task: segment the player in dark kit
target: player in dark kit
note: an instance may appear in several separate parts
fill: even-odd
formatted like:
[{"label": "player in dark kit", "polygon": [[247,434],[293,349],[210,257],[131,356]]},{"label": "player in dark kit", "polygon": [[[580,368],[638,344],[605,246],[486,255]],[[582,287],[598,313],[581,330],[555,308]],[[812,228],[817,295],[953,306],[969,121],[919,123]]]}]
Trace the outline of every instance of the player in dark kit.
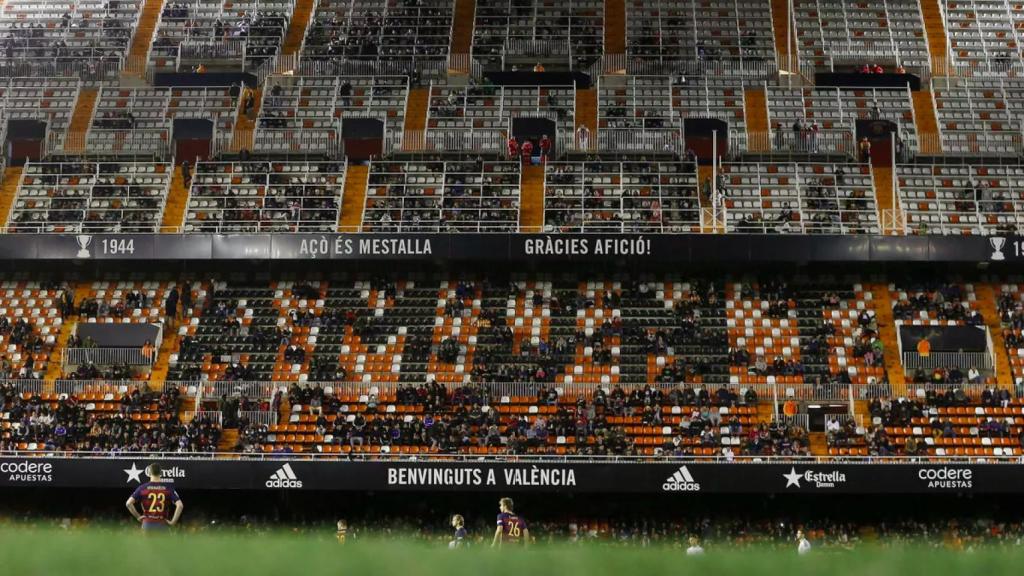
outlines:
[{"label": "player in dark kit", "polygon": [[463,547],[466,543],[467,533],[463,516],[459,514],[455,514],[452,518],[451,523],[452,528],[455,530],[454,539],[449,542],[449,548],[454,549]]},{"label": "player in dark kit", "polygon": [[[162,470],[158,464],[151,464],[145,471],[150,481],[139,485],[132,495],[126,502],[127,509],[137,521],[140,521],[144,530],[160,530],[177,523],[185,506],[171,485],[163,482],[161,478]],[[172,504],[174,508],[173,515],[168,520],[168,513]],[[136,507],[136,502],[140,502],[142,509],[141,515]]]},{"label": "player in dark kit", "polygon": [[514,512],[512,498],[501,498],[499,502],[500,513],[497,517],[497,527],[491,547],[500,546],[506,543],[527,546],[529,543],[529,534],[525,520]]}]

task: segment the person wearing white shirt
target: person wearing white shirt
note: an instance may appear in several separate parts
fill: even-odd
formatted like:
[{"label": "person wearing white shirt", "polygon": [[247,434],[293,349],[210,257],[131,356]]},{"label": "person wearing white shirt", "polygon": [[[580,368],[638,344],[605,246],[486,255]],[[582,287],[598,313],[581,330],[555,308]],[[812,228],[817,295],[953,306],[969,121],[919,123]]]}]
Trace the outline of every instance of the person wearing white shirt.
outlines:
[{"label": "person wearing white shirt", "polygon": [[797,532],[798,550],[798,555],[804,555],[808,554],[811,550],[811,544],[804,534],[802,530]]},{"label": "person wearing white shirt", "polygon": [[687,556],[695,556],[704,554],[704,549],[700,544],[698,538],[692,535],[689,539],[689,546],[686,551]]}]

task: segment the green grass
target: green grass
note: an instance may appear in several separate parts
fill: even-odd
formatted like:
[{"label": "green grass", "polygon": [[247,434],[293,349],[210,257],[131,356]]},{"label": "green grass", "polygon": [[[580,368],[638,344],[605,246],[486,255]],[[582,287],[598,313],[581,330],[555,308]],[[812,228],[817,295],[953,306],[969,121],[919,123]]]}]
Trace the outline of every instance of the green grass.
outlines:
[{"label": "green grass", "polygon": [[480,576],[588,575],[621,574],[649,576],[690,574],[702,576],[755,575],[871,576],[1017,574],[1024,560],[1024,552],[990,549],[969,553],[911,547],[888,549],[866,546],[851,552],[820,552],[799,558],[794,551],[709,549],[703,558],[686,557],[681,550],[669,548],[622,548],[602,546],[579,547],[539,545],[527,550],[495,551],[485,547],[454,551],[422,543],[369,540],[339,545],[326,534],[322,537],[284,533],[256,535],[235,533],[197,534],[179,532],[165,536],[145,536],[137,532],[114,529],[83,529],[68,533],[47,529],[8,527],[0,530],[0,575],[25,576],[99,575],[104,576],[138,575],[149,576],[175,575],[218,576],[253,575],[298,576],[383,574],[401,576],[451,576],[459,573]]}]

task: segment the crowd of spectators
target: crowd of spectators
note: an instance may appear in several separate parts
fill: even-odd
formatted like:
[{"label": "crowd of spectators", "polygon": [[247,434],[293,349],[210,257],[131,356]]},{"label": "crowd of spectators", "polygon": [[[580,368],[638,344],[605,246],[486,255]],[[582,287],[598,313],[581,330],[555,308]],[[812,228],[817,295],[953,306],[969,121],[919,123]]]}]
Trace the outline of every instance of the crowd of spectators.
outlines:
[{"label": "crowd of spectators", "polygon": [[[861,428],[851,418],[842,422],[834,421],[828,426],[826,438],[829,446],[841,447],[867,445],[869,456],[890,456],[894,455],[917,456],[926,454],[926,438],[936,439],[969,436],[988,438],[1015,438],[1024,443],[1024,431],[1020,431],[1006,419],[986,415],[978,424],[965,427],[954,422],[951,416],[941,416],[937,409],[942,408],[975,406],[997,408],[1009,406],[1012,400],[1010,392],[1004,388],[986,387],[977,398],[970,397],[963,388],[952,386],[945,389],[928,388],[921,399],[875,397],[868,402],[868,410],[873,423]],[[908,427],[920,426],[926,434],[915,434],[894,438],[885,431],[886,427]]]},{"label": "crowd of spectators", "polygon": [[[591,455],[641,455],[643,447],[627,429],[624,418],[646,427],[670,427],[673,431],[654,449],[655,453],[675,456],[694,455],[697,448],[710,448],[727,458],[737,455],[809,455],[807,433],[798,427],[773,423],[749,424],[732,415],[721,415],[718,408],[757,404],[757,394],[749,389],[741,398],[735,391],[722,387],[710,394],[706,389],[696,390],[688,386],[665,390],[648,386],[627,392],[618,385],[608,392],[598,388],[590,398],[562,399],[555,387],[537,386],[535,396],[537,405],[552,407],[554,411],[532,417],[507,412],[486,384],[460,386],[450,392],[434,381],[417,387],[403,386],[396,391],[397,404],[420,407],[415,416],[386,412],[375,394],[366,396],[365,410],[347,418],[340,399],[318,386],[291,386],[288,401],[301,405],[316,418],[316,435],[327,437],[335,444],[356,447],[418,446],[442,453],[455,453],[473,447],[500,449],[509,454],[533,454],[554,453],[557,445],[572,453]],[[669,406],[683,408],[678,424],[669,424],[662,409]],[[739,446],[722,446],[722,435],[743,439]],[[251,449],[267,437],[263,429],[246,444]],[[577,438],[576,444],[558,445],[551,441],[559,437]],[[291,446],[279,445],[277,451],[291,451]],[[339,415],[332,422],[328,415]]]},{"label": "crowd of spectators", "polygon": [[955,321],[968,325],[980,326],[984,324],[984,320],[978,310],[971,308],[965,290],[961,285],[953,283],[929,283],[906,290],[906,298],[902,298],[893,305],[893,315],[896,320],[911,321],[919,318],[919,312],[926,312],[931,319],[943,321]]},{"label": "crowd of spectators", "polygon": [[[13,384],[0,384],[0,395],[6,422],[11,425],[0,437],[0,450],[16,450],[19,444],[36,444],[41,450],[97,452],[194,452],[215,451],[220,435],[220,423],[201,416],[184,425],[179,419],[180,391],[175,387],[169,386],[160,391],[137,388],[126,391],[114,402],[115,410],[96,410],[90,402],[81,401],[74,395],[63,395],[55,402],[43,401],[41,394],[31,394],[26,398]],[[134,415],[153,415],[155,419],[135,419]]]}]

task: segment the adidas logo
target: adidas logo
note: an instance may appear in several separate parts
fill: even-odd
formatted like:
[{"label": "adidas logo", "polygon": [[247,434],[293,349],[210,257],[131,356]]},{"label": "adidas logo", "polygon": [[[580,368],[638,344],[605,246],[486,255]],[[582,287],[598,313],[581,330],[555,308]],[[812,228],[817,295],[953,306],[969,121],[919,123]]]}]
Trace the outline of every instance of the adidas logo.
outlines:
[{"label": "adidas logo", "polygon": [[267,488],[302,488],[302,481],[298,479],[291,467],[287,462],[279,469],[267,480],[265,484]]},{"label": "adidas logo", "polygon": [[696,482],[686,466],[681,467],[663,483],[663,491],[682,491],[695,492],[700,491],[701,487],[699,483]]}]

